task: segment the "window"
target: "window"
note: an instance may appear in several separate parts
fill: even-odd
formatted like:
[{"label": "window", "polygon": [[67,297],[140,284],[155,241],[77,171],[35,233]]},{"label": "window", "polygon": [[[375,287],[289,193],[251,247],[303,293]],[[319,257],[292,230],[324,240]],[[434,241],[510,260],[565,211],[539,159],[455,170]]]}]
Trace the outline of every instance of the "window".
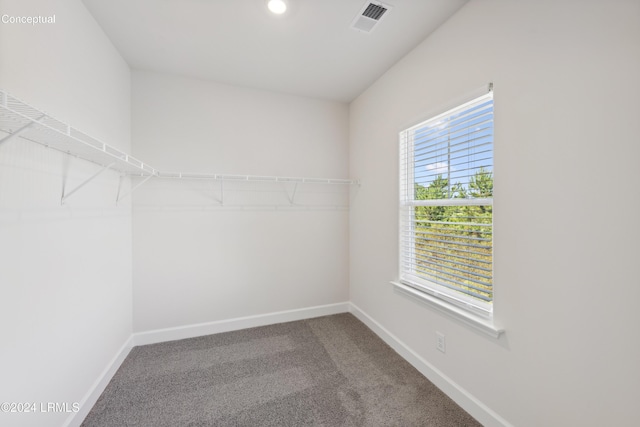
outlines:
[{"label": "window", "polygon": [[483,317],[492,317],[493,283],[493,258],[492,254],[493,214],[493,93],[489,93],[403,131],[400,135],[400,282],[413,288]]}]

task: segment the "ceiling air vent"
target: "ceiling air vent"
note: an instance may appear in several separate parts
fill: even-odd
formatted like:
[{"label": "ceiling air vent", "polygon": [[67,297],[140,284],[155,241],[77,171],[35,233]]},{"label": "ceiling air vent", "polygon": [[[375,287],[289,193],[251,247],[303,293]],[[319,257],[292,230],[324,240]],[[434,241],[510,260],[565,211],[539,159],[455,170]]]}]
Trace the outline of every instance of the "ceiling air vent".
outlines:
[{"label": "ceiling air vent", "polygon": [[367,1],[364,5],[360,12],[352,22],[351,27],[362,32],[371,33],[377,25],[387,14],[387,13],[391,8],[391,6],[378,2]]}]

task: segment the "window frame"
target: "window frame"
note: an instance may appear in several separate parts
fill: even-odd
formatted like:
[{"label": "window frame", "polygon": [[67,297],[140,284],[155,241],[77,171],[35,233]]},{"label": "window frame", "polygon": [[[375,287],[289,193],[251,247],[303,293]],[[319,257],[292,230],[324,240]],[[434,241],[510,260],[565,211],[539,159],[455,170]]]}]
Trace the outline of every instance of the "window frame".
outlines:
[{"label": "window frame", "polygon": [[[470,321],[473,325],[494,336],[498,336],[502,331],[493,324],[493,200],[493,194],[488,198],[452,198],[448,198],[424,200],[417,200],[415,195],[416,171],[414,152],[415,144],[413,131],[423,128],[429,124],[470,108],[480,102],[492,101],[491,114],[494,110],[492,85],[489,91],[460,103],[439,114],[432,115],[414,125],[407,127],[399,132],[400,163],[399,174],[400,181],[399,220],[398,228],[399,232],[399,278],[397,282],[392,282],[397,289],[407,294],[427,301],[448,312]],[[407,221],[407,218],[413,218],[418,206],[491,206],[491,302],[485,302],[419,276],[415,272],[416,259],[415,252],[409,255],[416,246],[415,219]],[[493,175],[493,122],[491,128],[491,172]],[[407,270],[405,265],[413,265],[414,272]],[[450,171],[446,180],[451,181]]]}]

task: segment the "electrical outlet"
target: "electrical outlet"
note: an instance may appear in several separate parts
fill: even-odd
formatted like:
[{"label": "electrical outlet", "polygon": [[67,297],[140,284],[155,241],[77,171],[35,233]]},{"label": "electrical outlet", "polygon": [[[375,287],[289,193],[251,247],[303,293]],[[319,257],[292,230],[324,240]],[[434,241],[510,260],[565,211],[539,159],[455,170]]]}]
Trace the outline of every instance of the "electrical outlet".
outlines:
[{"label": "electrical outlet", "polygon": [[445,353],[446,349],[445,340],[445,336],[443,333],[439,332],[436,331],[436,348],[443,353]]}]

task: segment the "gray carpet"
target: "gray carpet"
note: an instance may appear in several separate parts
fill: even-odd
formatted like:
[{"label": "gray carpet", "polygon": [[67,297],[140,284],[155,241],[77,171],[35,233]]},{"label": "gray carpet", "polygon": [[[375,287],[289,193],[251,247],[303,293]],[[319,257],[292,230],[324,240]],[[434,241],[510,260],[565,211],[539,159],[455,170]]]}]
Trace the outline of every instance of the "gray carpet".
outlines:
[{"label": "gray carpet", "polygon": [[134,347],[82,425],[86,427],[111,426],[188,427],[220,426],[398,426],[480,426],[477,422],[432,384],[350,313],[324,317],[158,344]]}]

